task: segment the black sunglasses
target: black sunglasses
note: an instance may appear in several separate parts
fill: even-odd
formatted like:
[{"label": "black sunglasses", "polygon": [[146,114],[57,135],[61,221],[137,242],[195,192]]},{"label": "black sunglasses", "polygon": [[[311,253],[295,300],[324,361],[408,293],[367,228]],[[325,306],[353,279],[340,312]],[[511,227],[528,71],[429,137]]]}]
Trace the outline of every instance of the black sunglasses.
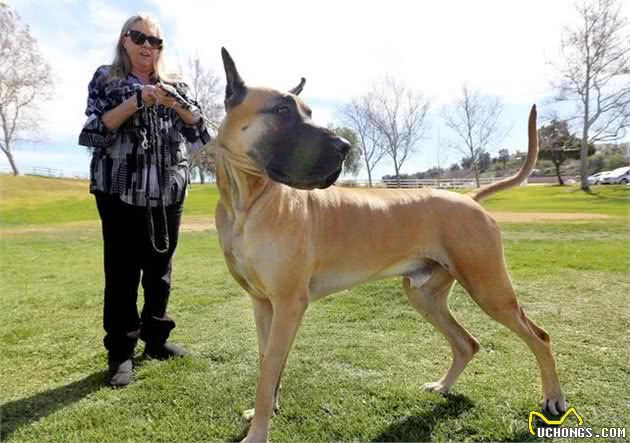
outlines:
[{"label": "black sunglasses", "polygon": [[129,30],[126,34],[126,36],[129,36],[132,42],[138,45],[144,45],[145,42],[148,41],[150,46],[157,49],[162,49],[163,41],[161,38],[156,37],[152,36],[148,36],[140,31],[134,30]]}]

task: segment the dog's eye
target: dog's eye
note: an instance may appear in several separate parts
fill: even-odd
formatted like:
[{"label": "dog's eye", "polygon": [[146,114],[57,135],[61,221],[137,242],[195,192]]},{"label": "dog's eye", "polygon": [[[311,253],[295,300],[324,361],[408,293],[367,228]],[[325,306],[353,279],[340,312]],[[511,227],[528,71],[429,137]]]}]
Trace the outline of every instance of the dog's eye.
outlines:
[{"label": "dog's eye", "polygon": [[287,116],[290,115],[291,111],[289,107],[285,106],[281,106],[281,107],[275,109],[274,112],[279,115],[283,116]]}]

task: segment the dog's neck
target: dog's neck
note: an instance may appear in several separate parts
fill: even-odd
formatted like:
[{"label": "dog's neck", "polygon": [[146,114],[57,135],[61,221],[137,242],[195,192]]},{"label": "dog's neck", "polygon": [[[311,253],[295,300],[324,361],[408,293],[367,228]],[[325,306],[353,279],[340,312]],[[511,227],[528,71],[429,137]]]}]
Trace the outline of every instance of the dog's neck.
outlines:
[{"label": "dog's neck", "polygon": [[249,210],[266,189],[275,183],[264,174],[236,155],[223,145],[219,143],[216,154],[216,168],[217,186],[221,198],[220,202],[234,222],[234,229],[241,230]]}]

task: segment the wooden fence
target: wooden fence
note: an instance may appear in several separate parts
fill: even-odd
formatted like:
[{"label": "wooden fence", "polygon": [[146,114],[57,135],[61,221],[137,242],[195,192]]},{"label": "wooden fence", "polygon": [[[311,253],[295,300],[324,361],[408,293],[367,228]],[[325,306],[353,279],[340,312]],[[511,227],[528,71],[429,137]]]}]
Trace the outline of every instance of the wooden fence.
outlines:
[{"label": "wooden fence", "polygon": [[[445,189],[476,187],[476,183],[474,178],[449,178],[444,179],[400,179],[400,187],[396,179],[374,180],[372,182],[373,187],[390,188],[421,188],[425,187]],[[335,183],[339,186],[354,187],[369,187],[369,180],[340,180]],[[505,177],[497,177],[495,178],[480,178],[480,184],[483,185],[493,183]]]}]

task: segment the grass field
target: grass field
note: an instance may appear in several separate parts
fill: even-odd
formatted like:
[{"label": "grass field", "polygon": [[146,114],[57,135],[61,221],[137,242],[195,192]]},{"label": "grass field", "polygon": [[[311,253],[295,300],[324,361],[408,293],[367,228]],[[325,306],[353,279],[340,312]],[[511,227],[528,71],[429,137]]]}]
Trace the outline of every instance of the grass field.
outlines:
[{"label": "grass field", "polygon": [[[0,348],[0,433],[3,441],[66,442],[232,441],[244,437],[240,411],[252,407],[257,376],[257,348],[250,302],[227,272],[214,230],[183,232],[174,263],[174,283],[170,312],[178,324],[171,338],[191,351],[193,356],[170,362],[137,361],[136,383],[125,389],[113,390],[103,386],[106,362],[102,344],[102,247],[94,204],[84,181],[0,176]],[[440,378],[451,356],[447,342],[407,304],[396,279],[367,284],[312,304],[308,311],[285,370],[281,413],[271,421],[271,441],[512,441],[535,440],[526,430],[529,410],[536,410],[540,392],[539,374],[532,355],[519,339],[484,314],[458,285],[449,299],[452,312],[480,342],[482,349],[447,397],[421,391],[422,384]],[[502,223],[507,261],[519,297],[530,317],[550,333],[561,380],[568,400],[591,428],[630,426],[629,307],[630,189],[615,186],[595,189],[589,196],[569,187],[526,187],[504,192],[486,204],[493,211],[604,214],[608,219],[527,223]],[[188,198],[184,216],[211,220],[218,195],[213,187],[194,186]]]}]

